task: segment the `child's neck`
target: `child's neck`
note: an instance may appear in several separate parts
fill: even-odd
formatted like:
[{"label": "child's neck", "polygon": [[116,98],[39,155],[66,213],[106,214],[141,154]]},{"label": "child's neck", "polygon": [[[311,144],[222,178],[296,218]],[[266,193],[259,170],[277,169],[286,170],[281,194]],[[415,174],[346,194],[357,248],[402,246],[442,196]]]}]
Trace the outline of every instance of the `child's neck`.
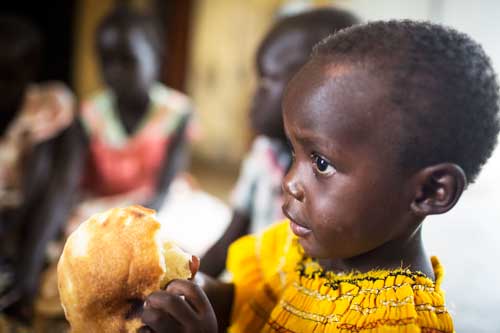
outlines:
[{"label": "child's neck", "polygon": [[435,279],[431,263],[429,258],[425,252],[422,240],[420,225],[417,229],[402,237],[388,242],[373,250],[358,256],[346,259],[323,259],[319,261],[323,268],[329,270],[336,272],[349,272],[353,271],[366,272],[372,270],[381,269],[390,270],[400,268],[408,268],[413,271],[419,271],[423,273],[431,279]]}]

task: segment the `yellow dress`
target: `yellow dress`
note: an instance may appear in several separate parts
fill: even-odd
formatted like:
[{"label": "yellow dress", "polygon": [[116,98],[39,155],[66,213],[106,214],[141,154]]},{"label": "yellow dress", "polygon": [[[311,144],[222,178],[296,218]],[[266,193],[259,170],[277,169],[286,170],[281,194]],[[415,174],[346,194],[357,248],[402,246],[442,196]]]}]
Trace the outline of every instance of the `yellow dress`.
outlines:
[{"label": "yellow dress", "polygon": [[296,237],[290,232],[287,220],[271,227],[258,236],[246,236],[237,241],[230,247],[227,265],[235,285],[235,296],[232,313],[230,332],[234,333],[279,332],[323,332],[327,333],[348,332],[372,333],[383,332],[431,333],[453,332],[453,324],[444,302],[444,294],[440,287],[443,276],[443,268],[435,257],[431,257],[436,279],[435,283],[422,273],[404,269],[372,271],[365,273],[355,272],[341,275],[331,272],[323,271],[318,263],[304,255]]}]

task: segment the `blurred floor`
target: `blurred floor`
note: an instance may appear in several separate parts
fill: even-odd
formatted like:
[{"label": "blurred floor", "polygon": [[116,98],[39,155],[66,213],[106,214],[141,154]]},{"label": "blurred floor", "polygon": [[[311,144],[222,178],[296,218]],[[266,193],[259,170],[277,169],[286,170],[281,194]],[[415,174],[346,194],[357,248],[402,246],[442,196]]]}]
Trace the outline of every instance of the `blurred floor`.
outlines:
[{"label": "blurred floor", "polygon": [[211,245],[215,243],[226,228],[231,218],[232,213],[228,204],[230,192],[238,175],[238,166],[219,163],[193,158],[189,172],[194,179],[194,188],[184,187],[178,187],[173,191],[176,195],[168,198],[167,205],[162,208],[158,214],[159,221],[164,225],[164,229],[168,236],[178,243],[184,250],[201,257]]},{"label": "blurred floor", "polygon": [[230,221],[232,214],[229,204],[230,193],[237,179],[239,166],[226,163],[217,163],[197,158],[193,158],[189,172],[193,176],[197,189],[185,192],[184,196],[179,195],[168,201],[167,206],[158,213],[159,220],[167,226],[167,231],[176,242],[187,251],[201,257],[218,239],[222,234]]},{"label": "blurred floor", "polygon": [[239,165],[223,163],[217,163],[213,161],[208,161],[204,159],[194,157],[191,163],[190,172],[203,190],[204,190],[225,202],[229,202],[229,194],[237,179],[239,170]]}]

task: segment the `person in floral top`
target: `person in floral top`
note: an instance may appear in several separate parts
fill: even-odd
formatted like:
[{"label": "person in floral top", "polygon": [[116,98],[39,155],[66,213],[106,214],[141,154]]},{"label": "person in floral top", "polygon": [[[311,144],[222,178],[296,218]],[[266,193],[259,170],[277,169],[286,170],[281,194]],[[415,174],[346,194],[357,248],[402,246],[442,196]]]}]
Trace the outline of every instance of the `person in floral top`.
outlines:
[{"label": "person in floral top", "polygon": [[66,232],[70,233],[76,226],[93,213],[112,207],[134,204],[140,204],[159,210],[166,199],[171,184],[185,164],[187,157],[186,142],[192,111],[192,104],[187,96],[158,82],[158,77],[163,49],[161,35],[152,18],[145,14],[135,11],[127,5],[119,5],[108,14],[99,25],[96,34],[97,55],[100,61],[105,88],[83,102],[80,117],[84,129],[87,148],[86,166],[82,182],[80,202],[71,219]]}]

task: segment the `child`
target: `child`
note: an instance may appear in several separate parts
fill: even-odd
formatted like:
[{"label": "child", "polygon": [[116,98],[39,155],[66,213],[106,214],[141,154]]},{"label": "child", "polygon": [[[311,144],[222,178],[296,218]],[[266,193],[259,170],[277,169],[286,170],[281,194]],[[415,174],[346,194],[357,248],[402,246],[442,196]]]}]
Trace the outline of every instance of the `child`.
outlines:
[{"label": "child", "polygon": [[[15,16],[1,15],[0,20],[0,89],[2,96],[0,103],[0,311],[24,322],[32,320],[33,300],[38,291],[40,273],[45,262],[45,252],[48,242],[55,238],[67,218],[77,184],[75,175],[79,173],[78,129],[74,121],[74,97],[68,88],[60,82],[35,83],[42,54],[42,37],[35,26],[23,19]],[[9,331],[15,331],[14,322]]]},{"label": "child", "polygon": [[243,164],[237,184],[233,192],[233,216],[229,226],[222,237],[210,248],[201,261],[201,271],[216,278],[223,270],[229,245],[238,238],[248,233],[259,232],[273,222],[283,218],[281,207],[283,202],[282,198],[281,181],[290,163],[291,158],[283,130],[283,122],[281,114],[281,102],[283,93],[287,83],[291,77],[307,60],[314,45],[329,34],[357,23],[357,19],[349,13],[331,8],[322,8],[283,18],[276,23],[261,43],[256,56],[258,83],[251,109],[250,116],[252,126],[258,135],[254,141],[252,147]]},{"label": "child", "polygon": [[157,209],[162,206],[172,181],[187,160],[187,152],[185,145],[185,129],[191,114],[191,103],[186,96],[157,82],[163,52],[161,36],[152,17],[132,10],[128,5],[119,5],[101,22],[96,34],[97,49],[103,76],[107,88],[83,103],[81,119],[85,129],[88,143],[89,156],[83,187],[84,194],[82,202],[74,214],[67,232],[71,232],[80,223],[93,213],[110,207],[138,203]]},{"label": "child", "polygon": [[316,46],[311,59],[289,83],[283,102],[284,127],[293,151],[294,161],[283,182],[285,197],[283,209],[289,220],[271,227],[259,236],[245,236],[230,247],[228,267],[233,275],[232,284],[225,284],[198,275],[198,284],[188,281],[172,281],[165,290],[153,294],[148,298],[142,317],[144,322],[156,332],[166,332],[166,327],[179,332],[216,332],[216,317],[221,331],[229,324],[232,332],[453,332],[453,322],[446,308],[442,289],[443,269],[436,257],[429,258],[424,250],[420,227],[428,215],[445,213],[455,205],[468,183],[472,183],[493,151],[500,128],[498,106],[498,86],[490,62],[481,47],[464,34],[433,24],[408,21],[372,22],[349,28],[329,37]]}]

